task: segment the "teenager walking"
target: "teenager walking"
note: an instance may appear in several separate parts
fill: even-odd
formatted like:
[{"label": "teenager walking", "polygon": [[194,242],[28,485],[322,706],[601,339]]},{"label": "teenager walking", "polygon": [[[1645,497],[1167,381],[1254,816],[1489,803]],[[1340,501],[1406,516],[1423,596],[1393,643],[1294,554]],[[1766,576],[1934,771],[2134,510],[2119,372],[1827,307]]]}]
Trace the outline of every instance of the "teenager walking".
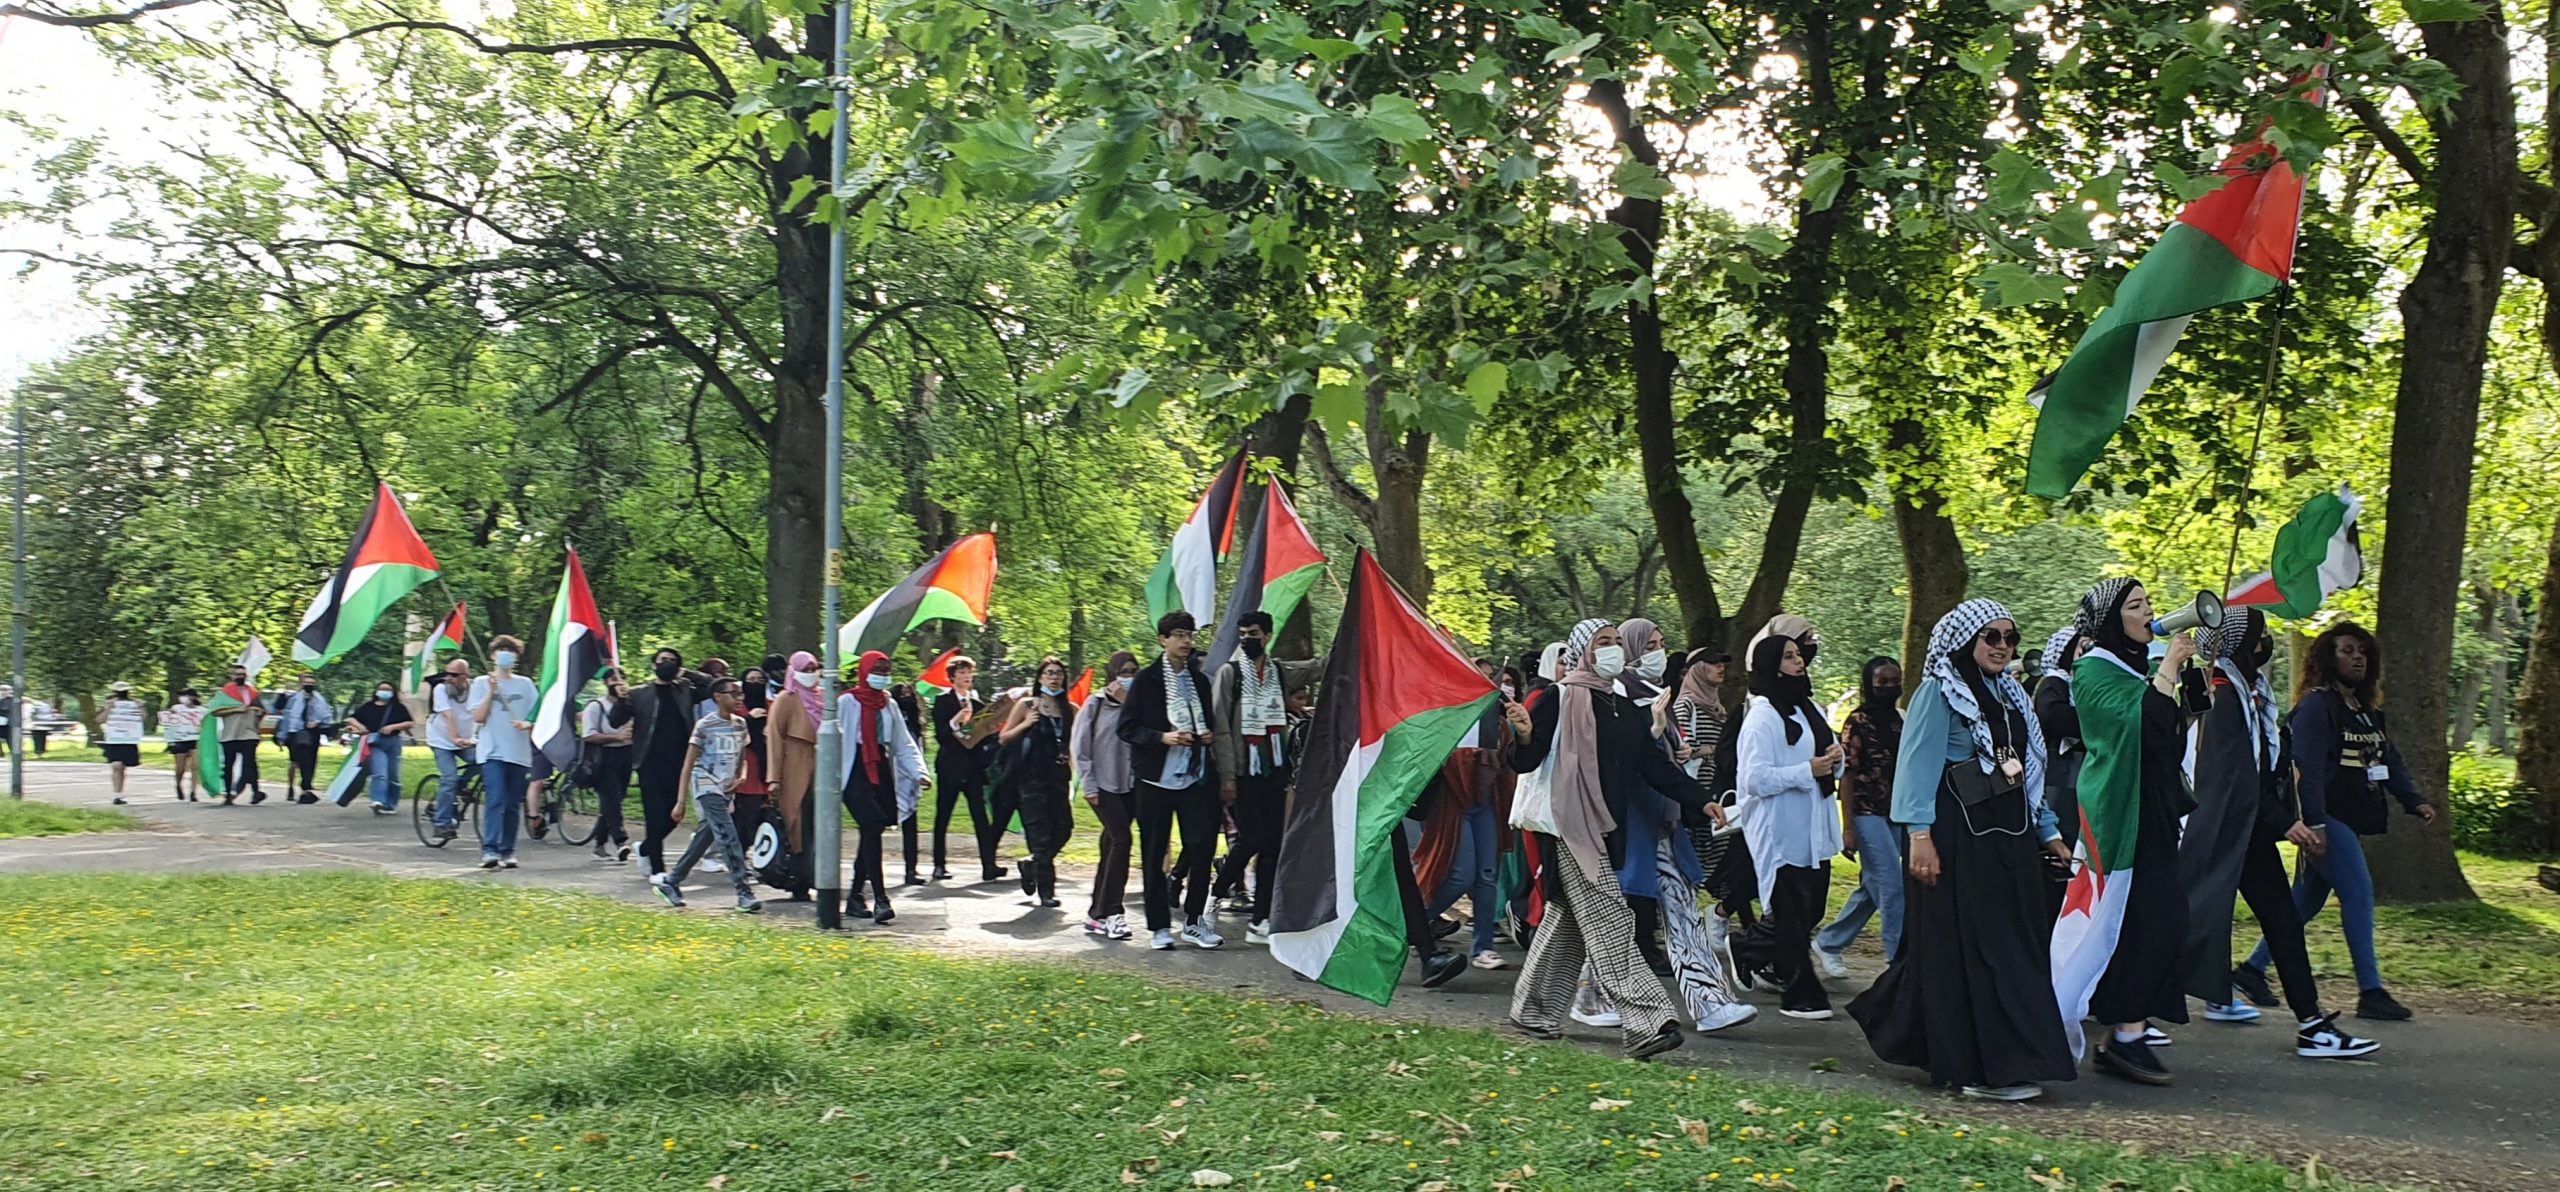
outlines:
[{"label": "teenager walking", "polygon": [[730,808],[741,778],[750,733],[741,714],[742,693],[740,680],[722,677],[709,682],[710,711],[693,724],[682,766],[700,823],[685,853],[671,872],[651,878],[658,895],[672,907],[682,907],[681,885],[712,847],[717,847],[736,895],[736,909],[742,913],[758,913],[763,907],[752,891],[745,855]]},{"label": "teenager walking", "polygon": [[491,639],[491,672],[473,683],[469,699],[486,799],[482,812],[482,851],[481,868],[517,868],[516,845],[532,764],[531,719],[537,694],[535,684],[515,671],[523,643],[508,634]]},{"label": "teenager walking", "polygon": [[[1200,674],[1194,652],[1195,620],[1189,613],[1177,609],[1158,620],[1160,657],[1134,679],[1117,732],[1130,749],[1137,782],[1135,799],[1144,904],[1153,949],[1169,950],[1175,947],[1172,920],[1177,898],[1183,915],[1182,940],[1197,948],[1215,949],[1225,942],[1205,919],[1222,807],[1206,678]],[[1181,836],[1179,868],[1168,874],[1165,862],[1177,824]]]},{"label": "teenager walking", "polygon": [[1121,651],[1113,653],[1106,667],[1110,680],[1090,697],[1078,713],[1071,740],[1071,756],[1086,799],[1101,826],[1098,861],[1084,929],[1088,935],[1117,940],[1132,938],[1124,909],[1134,821],[1131,749],[1117,734],[1130,686],[1140,668],[1135,654]]}]

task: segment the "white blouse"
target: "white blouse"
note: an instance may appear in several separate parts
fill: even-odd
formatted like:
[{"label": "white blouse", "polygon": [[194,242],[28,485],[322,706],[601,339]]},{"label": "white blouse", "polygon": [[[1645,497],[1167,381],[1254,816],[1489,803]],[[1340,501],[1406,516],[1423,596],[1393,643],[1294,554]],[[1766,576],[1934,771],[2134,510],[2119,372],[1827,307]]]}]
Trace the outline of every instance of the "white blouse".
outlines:
[{"label": "white blouse", "polygon": [[[1840,852],[1842,845],[1842,826],[1836,797],[1825,793],[1809,767],[1814,754],[1814,733],[1799,711],[1782,714],[1765,697],[1753,696],[1749,702],[1736,743],[1736,814],[1740,819],[1755,864],[1763,903],[1770,901],[1779,865],[1814,868]],[[1798,724],[1798,739],[1790,744],[1785,730],[1788,719]]]}]

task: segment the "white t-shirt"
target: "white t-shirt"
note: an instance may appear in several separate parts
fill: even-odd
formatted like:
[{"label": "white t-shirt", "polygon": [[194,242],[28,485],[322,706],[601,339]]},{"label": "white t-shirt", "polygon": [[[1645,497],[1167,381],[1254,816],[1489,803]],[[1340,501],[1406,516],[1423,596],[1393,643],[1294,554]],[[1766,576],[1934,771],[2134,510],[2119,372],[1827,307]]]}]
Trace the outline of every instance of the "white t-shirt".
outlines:
[{"label": "white t-shirt", "polygon": [[529,732],[514,726],[517,720],[531,720],[538,691],[533,681],[520,675],[513,675],[493,685],[489,675],[473,680],[469,698],[474,715],[483,703],[494,701],[485,720],[477,728],[477,760],[482,763],[498,761],[531,766],[532,754]]},{"label": "white t-shirt", "polygon": [[140,744],[145,731],[145,709],[138,700],[110,700],[102,717],[106,744]]},{"label": "white t-shirt", "polygon": [[164,709],[160,717],[164,738],[168,742],[192,747],[199,741],[202,723],[207,710],[200,705],[194,706],[175,704]]},{"label": "white t-shirt", "polygon": [[468,739],[473,734],[469,721],[469,700],[478,694],[477,680],[472,691],[458,698],[440,678],[432,684],[429,699],[430,712],[425,735],[426,743],[433,749],[454,750],[459,748],[454,732],[447,722],[446,712],[450,711],[462,727],[463,739]]}]

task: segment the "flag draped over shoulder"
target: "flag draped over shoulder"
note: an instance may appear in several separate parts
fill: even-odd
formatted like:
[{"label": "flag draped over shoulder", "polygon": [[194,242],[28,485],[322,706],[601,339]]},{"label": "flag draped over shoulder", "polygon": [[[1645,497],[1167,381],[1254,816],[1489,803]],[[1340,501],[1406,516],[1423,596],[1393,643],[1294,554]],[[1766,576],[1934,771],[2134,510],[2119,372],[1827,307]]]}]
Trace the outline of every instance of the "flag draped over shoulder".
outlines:
[{"label": "flag draped over shoulder", "polygon": [[2086,753],[2076,788],[2081,822],[2075,869],[2050,944],[2052,980],[2073,1055],[2079,1055],[2085,1043],[2081,1024],[2091,998],[2115,951],[2130,890],[2140,806],[2142,700],[2150,682],[2107,651],[2093,649],[2072,666],[2072,693]]},{"label": "flag draped over shoulder", "polygon": [[2277,533],[2270,571],[2239,583],[2226,598],[2227,606],[2259,606],[2269,616],[2296,619],[2316,613],[2329,597],[2360,582],[2364,571],[2360,539],[2356,525],[2363,502],[2343,485],[2335,492],[2314,496]]},{"label": "flag draped over shoulder", "polygon": [[934,620],[955,620],[983,626],[997,568],[996,542],[992,533],[978,533],[955,542],[868,605],[840,629],[839,649],[848,660],[874,650],[893,656],[899,639],[912,629]]},{"label": "flag draped over shoulder", "polygon": [[555,766],[565,769],[575,761],[580,750],[574,723],[578,698],[608,663],[606,632],[587,583],[575,548],[570,550],[549,622],[533,720],[532,743]]},{"label": "flag draped over shoulder", "polygon": [[2219,168],[2229,178],[2217,189],[2193,201],[2124,278],[2111,305],[2086,330],[2070,356],[2029,395],[2040,411],[2029,455],[2027,492],[2056,499],[2067,494],[2097,459],[2163,367],[2191,318],[2204,310],[2266,296],[2289,280],[2305,183],[2267,139],[2266,123],[2252,140],[2238,147]]},{"label": "flag draped over shoulder", "polygon": [[1224,465],[1175,536],[1145,586],[1151,622],[1179,608],[1190,612],[1198,623],[1209,624],[1216,613],[1215,587],[1217,564],[1231,549],[1247,454],[1240,452]]},{"label": "flag draped over shoulder", "polygon": [[227,792],[223,774],[223,761],[218,734],[220,722],[219,712],[248,706],[257,700],[256,688],[235,684],[225,684],[207,702],[199,730],[197,756],[200,782],[204,791]]},{"label": "flag draped over shoulder", "polygon": [[1389,837],[1428,780],[1497,695],[1449,639],[1437,632],[1364,550],[1355,559],[1348,599],[1329,659],[1301,763],[1275,879],[1271,920],[1271,953],[1294,970],[1333,989],[1385,1005],[1404,966],[1405,932]]},{"label": "flag draped over shoulder", "polygon": [[408,674],[407,689],[414,690],[424,687],[428,672],[434,667],[434,658],[439,651],[459,650],[465,630],[466,603],[458,603],[433,633],[424,642],[411,661]]},{"label": "flag draped over shoulder", "polygon": [[1259,609],[1272,615],[1275,627],[1286,622],[1328,563],[1278,484],[1268,486],[1211,647],[1202,660],[1204,673],[1215,674],[1233,654],[1243,614]]},{"label": "flag draped over shoulder", "polygon": [[380,485],[346,552],[341,565],[311,603],[295,635],[292,651],[295,660],[314,667],[331,661],[358,645],[382,613],[401,597],[438,575],[438,563],[411,525],[387,484]]}]

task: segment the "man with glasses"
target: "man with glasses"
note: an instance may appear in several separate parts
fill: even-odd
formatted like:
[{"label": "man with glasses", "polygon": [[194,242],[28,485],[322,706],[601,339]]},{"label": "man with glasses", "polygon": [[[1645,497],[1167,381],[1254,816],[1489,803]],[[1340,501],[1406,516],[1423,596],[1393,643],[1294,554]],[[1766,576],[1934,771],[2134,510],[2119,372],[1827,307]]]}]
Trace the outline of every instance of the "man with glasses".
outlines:
[{"label": "man with glasses", "polygon": [[[1220,866],[1215,886],[1240,892],[1226,909],[1249,911],[1248,942],[1267,944],[1271,889],[1285,816],[1288,785],[1295,760],[1285,749],[1291,714],[1304,711],[1300,693],[1322,674],[1322,660],[1290,663],[1267,657],[1275,623],[1267,611],[1245,612],[1238,620],[1238,653],[1219,670],[1212,698],[1213,743],[1222,800],[1230,808],[1237,830],[1235,843]],[[1250,898],[1241,895],[1248,865],[1253,879]]]},{"label": "man with glasses", "polygon": [[[1170,909],[1176,889],[1182,893],[1184,916],[1183,939],[1197,948],[1215,949],[1224,943],[1205,918],[1221,812],[1208,684],[1194,658],[1195,619],[1179,609],[1160,618],[1157,629],[1162,653],[1154,665],[1141,670],[1132,682],[1117,734],[1130,747],[1139,835],[1144,903],[1154,950],[1174,948]],[[1175,823],[1182,837],[1180,869],[1168,876],[1164,862]]]}]

